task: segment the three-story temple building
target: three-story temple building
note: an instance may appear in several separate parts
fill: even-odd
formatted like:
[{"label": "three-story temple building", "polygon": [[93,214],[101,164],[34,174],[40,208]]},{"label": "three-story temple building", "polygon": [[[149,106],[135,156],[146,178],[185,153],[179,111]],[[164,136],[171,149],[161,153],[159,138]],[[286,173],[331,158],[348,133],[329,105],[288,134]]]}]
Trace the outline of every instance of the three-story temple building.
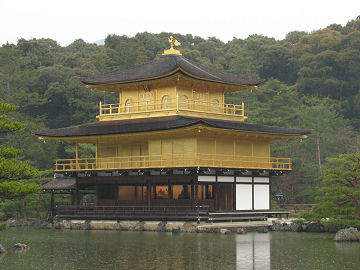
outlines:
[{"label": "three-story temple building", "polygon": [[[117,104],[99,104],[98,121],[88,124],[33,132],[41,138],[76,144],[76,156],[72,159],[57,159],[55,165],[56,178],[42,187],[48,191],[67,190],[73,193],[73,206],[78,209],[85,204],[82,199],[84,193],[93,193],[96,198],[92,206],[93,211],[81,212],[82,217],[88,218],[99,209],[110,211],[108,218],[130,218],[130,207],[134,215],[136,209],[141,209],[143,215],[156,213],[154,217],[163,217],[164,211],[170,211],[172,215],[182,207],[206,207],[212,211],[270,211],[270,188],[271,176],[278,175],[291,170],[291,158],[271,157],[271,141],[304,137],[310,130],[284,128],[247,123],[244,104],[226,104],[225,93],[255,89],[264,81],[255,79],[244,79],[238,74],[221,72],[199,64],[183,57],[179,51],[172,47],[160,56],[147,64],[97,77],[81,79],[87,88],[117,93],[119,99]],[[96,152],[94,158],[80,158],[78,144],[95,144]],[[150,212],[160,206],[162,210]],[[122,209],[121,213],[113,209]]]}]

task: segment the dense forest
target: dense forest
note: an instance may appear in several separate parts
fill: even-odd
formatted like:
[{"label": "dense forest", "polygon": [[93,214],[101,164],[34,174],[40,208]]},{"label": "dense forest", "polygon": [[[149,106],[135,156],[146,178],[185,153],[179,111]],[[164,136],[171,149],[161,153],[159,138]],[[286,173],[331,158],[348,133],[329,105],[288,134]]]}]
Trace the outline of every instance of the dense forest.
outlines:
[{"label": "dense forest", "polygon": [[[32,130],[62,127],[95,121],[99,102],[116,102],[116,97],[100,91],[93,91],[83,88],[79,78],[98,75],[135,66],[149,61],[160,55],[168,46],[168,37],[173,34],[181,43],[180,50],[185,57],[203,64],[223,71],[239,73],[244,76],[262,78],[266,80],[257,91],[246,91],[227,95],[227,102],[234,103],[245,102],[248,122],[290,127],[309,128],[314,130],[308,139],[274,143],[272,150],[274,156],[293,158],[294,171],[274,180],[273,192],[283,192],[289,202],[308,203],[313,202],[324,170],[328,167],[327,158],[337,156],[341,153],[360,152],[359,134],[360,126],[360,16],[343,26],[334,24],[320,30],[310,33],[295,31],[288,33],[282,41],[260,35],[252,35],[245,39],[234,39],[226,43],[214,37],[205,39],[197,36],[172,33],[151,34],[146,32],[140,33],[133,37],[113,35],[106,36],[104,45],[87,43],[80,39],[65,47],[50,39],[19,39],[17,44],[5,44],[0,47],[0,101],[20,106],[18,110],[12,114],[15,119],[27,123],[25,130],[17,134],[2,136],[0,143],[24,150],[20,159],[29,161],[31,165],[41,170],[50,172],[53,168],[53,161],[57,158],[74,158],[74,145],[48,141],[44,143],[31,133]],[[81,156],[93,156],[93,148],[81,144]]]}]

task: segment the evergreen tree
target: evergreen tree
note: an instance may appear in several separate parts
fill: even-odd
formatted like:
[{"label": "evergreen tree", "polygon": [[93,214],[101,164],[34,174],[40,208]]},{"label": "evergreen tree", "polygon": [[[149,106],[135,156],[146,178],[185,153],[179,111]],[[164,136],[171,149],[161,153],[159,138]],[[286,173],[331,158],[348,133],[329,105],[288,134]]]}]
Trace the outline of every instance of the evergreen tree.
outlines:
[{"label": "evergreen tree", "polygon": [[328,160],[332,167],[326,170],[324,179],[322,182],[324,186],[321,190],[324,195],[319,198],[319,204],[317,205],[316,212],[321,213],[325,216],[332,217],[350,219],[354,218],[360,220],[360,153],[356,153],[354,154],[343,154],[336,158],[332,158]]},{"label": "evergreen tree", "polygon": [[326,170],[324,176],[320,190],[322,195],[317,198],[318,203],[313,208],[310,212],[303,214],[306,219],[319,221],[334,231],[340,228],[352,226],[360,228],[360,153],[355,153],[351,154],[342,154],[337,158],[330,158],[328,161],[331,167]]},{"label": "evergreen tree", "polygon": [[[39,185],[32,183],[26,183],[22,180],[40,176],[38,170],[30,166],[27,162],[20,161],[16,158],[21,154],[21,150],[3,145],[0,148],[0,200],[2,201],[9,199],[14,199],[35,192],[39,190]],[[3,138],[10,136],[10,133],[22,130],[25,126],[23,124],[10,118],[8,114],[16,110],[17,106],[12,105],[0,102],[0,132]]]}]

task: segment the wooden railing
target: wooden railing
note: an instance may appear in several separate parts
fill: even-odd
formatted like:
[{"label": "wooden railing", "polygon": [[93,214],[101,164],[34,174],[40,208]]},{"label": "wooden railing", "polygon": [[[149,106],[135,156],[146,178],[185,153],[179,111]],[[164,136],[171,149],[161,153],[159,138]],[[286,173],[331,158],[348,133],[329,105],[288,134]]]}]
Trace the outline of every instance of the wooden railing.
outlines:
[{"label": "wooden railing", "polygon": [[124,219],[135,219],[139,220],[154,219],[158,219],[162,220],[167,219],[175,219],[204,220],[208,218],[209,210],[209,206],[77,206],[57,205],[54,210],[54,214],[59,218],[98,219],[113,219],[117,220]]},{"label": "wooden railing", "polygon": [[225,115],[230,115],[234,116],[245,117],[244,110],[244,102],[240,105],[220,103],[215,101],[211,102],[189,99],[182,99],[178,97],[174,98],[169,98],[165,100],[158,100],[134,102],[111,104],[102,104],[100,100],[100,116],[111,116],[142,113],[161,111],[177,111],[200,112],[204,112],[212,114]]},{"label": "wooden railing", "polygon": [[101,170],[135,169],[156,168],[195,167],[237,168],[252,169],[281,170],[291,170],[291,162],[290,158],[259,157],[249,156],[227,155],[203,154],[199,153],[195,154],[188,153],[190,154],[174,155],[151,155],[139,156],[117,157],[95,158],[69,159],[57,159],[55,165],[55,171],[78,171]]}]

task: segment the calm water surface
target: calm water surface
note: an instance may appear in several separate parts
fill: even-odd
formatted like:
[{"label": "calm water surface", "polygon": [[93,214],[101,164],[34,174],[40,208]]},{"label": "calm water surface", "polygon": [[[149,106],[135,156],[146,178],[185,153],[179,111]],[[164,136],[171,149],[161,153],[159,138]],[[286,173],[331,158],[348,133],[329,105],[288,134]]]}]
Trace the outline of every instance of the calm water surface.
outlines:
[{"label": "calm water surface", "polygon": [[[360,269],[360,243],[336,243],[332,240],[334,235],[328,234],[294,233],[249,233],[245,235],[195,234],[180,234],[141,232],[46,230],[40,230],[29,228],[15,228],[3,232],[2,243],[9,252],[0,258],[0,270],[41,269],[84,269],[88,270],[113,269],[237,269],[285,270],[296,269],[337,269]],[[27,244],[32,248],[25,252],[16,252],[11,248],[13,243],[22,242]]]}]

